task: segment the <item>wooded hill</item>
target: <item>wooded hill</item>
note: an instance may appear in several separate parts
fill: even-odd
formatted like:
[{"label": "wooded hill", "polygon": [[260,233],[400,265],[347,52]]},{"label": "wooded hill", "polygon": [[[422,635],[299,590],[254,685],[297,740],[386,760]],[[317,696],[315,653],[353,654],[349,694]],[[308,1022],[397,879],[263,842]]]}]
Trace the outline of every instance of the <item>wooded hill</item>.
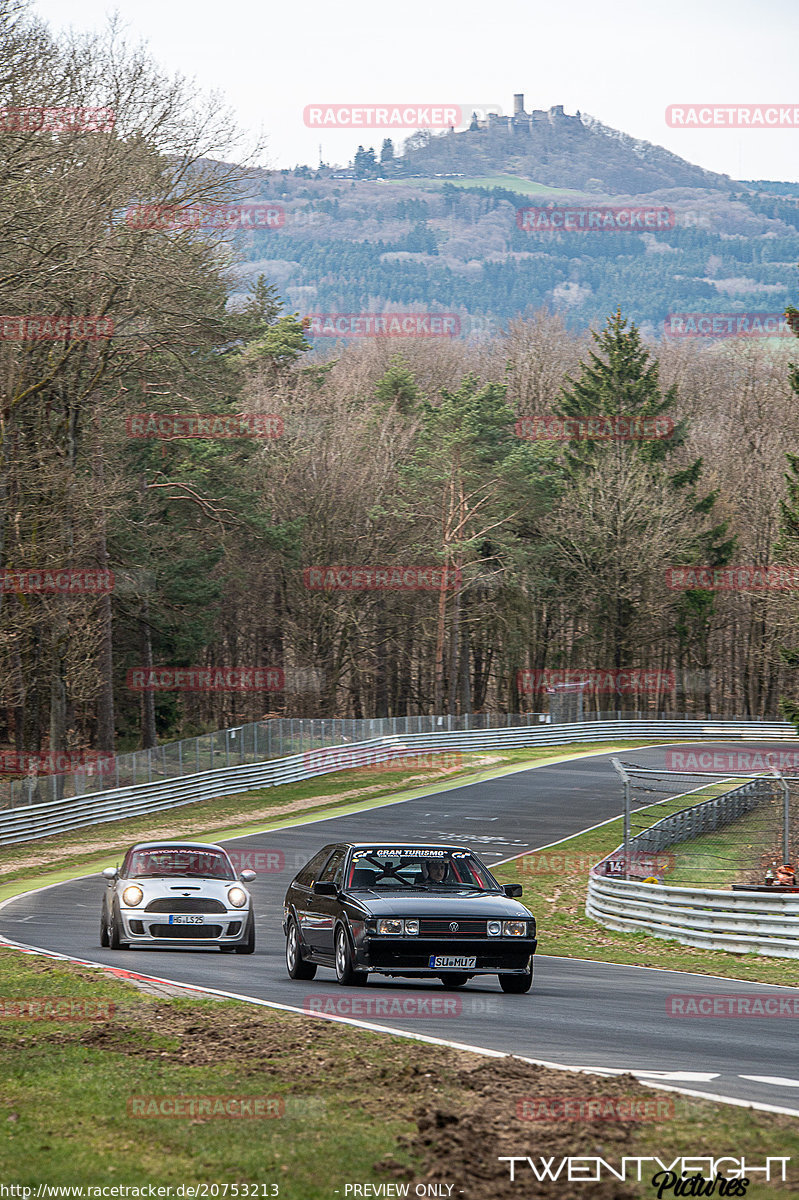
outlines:
[{"label": "wooded hill", "polygon": [[[486,339],[365,339],[311,350],[275,256],[237,262],[235,244],[223,230],[132,224],[124,218],[131,205],[224,205],[252,190],[252,173],[235,163],[226,115],[163,75],[139,52],[96,38],[62,45],[20,11],[0,17],[1,78],[15,81],[7,103],[107,106],[117,114],[113,131],[0,132],[0,283],[4,336],[0,341],[0,567],[5,573],[90,571],[115,578],[113,590],[66,593],[5,584],[0,593],[0,743],[24,752],[129,749],[266,715],[337,716],[541,709],[546,695],[526,692],[519,672],[549,668],[669,671],[653,693],[634,689],[593,698],[598,706],[769,714],[796,697],[796,595],[794,591],[673,589],[665,581],[674,565],[799,564],[799,459],[785,458],[799,443],[796,341],[645,342],[630,316],[624,286],[609,279],[594,293],[606,306],[594,340],[546,309],[514,317]],[[446,204],[471,206],[464,225],[506,231],[507,214],[487,197],[438,192],[388,216],[378,205],[363,236],[392,245],[411,228],[446,228]],[[555,413],[574,420],[617,416],[668,423],[669,437],[529,441],[517,432],[518,418]],[[284,683],[278,691],[142,691],[135,682],[157,667],[255,671]],[[451,586],[396,590],[315,587],[310,568],[331,567],[446,569]],[[153,412],[231,417],[239,433],[199,437],[189,422],[159,437],[134,417]],[[276,179],[287,212],[323,213],[325,181]],[[308,249],[315,287],[334,286],[336,258],[315,244],[316,226],[296,223],[291,236]],[[436,274],[417,260],[405,280],[407,307]],[[361,193],[346,186],[334,220],[357,223]],[[780,220],[728,199],[730,220],[760,224]],[[248,291],[241,280],[258,269],[264,278]],[[640,267],[667,256],[657,249],[638,260]],[[238,234],[246,252],[263,235]],[[362,184],[382,194],[395,185]]]}]

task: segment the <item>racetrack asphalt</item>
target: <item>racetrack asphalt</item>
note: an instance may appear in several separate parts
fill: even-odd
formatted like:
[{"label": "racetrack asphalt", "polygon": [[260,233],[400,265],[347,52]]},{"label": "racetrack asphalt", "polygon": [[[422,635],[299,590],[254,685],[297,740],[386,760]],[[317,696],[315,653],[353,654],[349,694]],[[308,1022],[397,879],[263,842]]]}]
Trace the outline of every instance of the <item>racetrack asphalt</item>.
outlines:
[{"label": "racetrack asphalt", "polygon": [[[668,1017],[666,1000],[671,995],[797,997],[797,991],[715,977],[537,955],[533,990],[522,997],[502,993],[495,976],[473,979],[465,989],[445,992],[437,982],[401,982],[373,976],[366,988],[339,988],[332,970],[320,968],[313,982],[290,981],[286,975],[281,925],[283,893],[299,867],[327,842],[347,840],[456,842],[470,845],[489,865],[540,848],[619,815],[622,803],[618,778],[607,753],[559,764],[543,766],[346,816],[333,816],[224,843],[230,848],[282,854],[282,869],[260,873],[252,885],[257,915],[257,948],[254,956],[222,955],[215,950],[102,950],[99,944],[100,907],[105,884],[98,873],[17,897],[0,907],[0,935],[11,941],[160,978],[309,1010],[311,1004],[379,1026],[568,1066],[623,1070],[701,1093],[780,1107],[799,1115],[799,1069],[795,1017]],[[614,752],[643,766],[662,767],[666,746]],[[720,744],[718,749],[775,750],[775,744],[749,741]],[[439,1016],[427,1001],[432,997],[453,1000]],[[799,743],[779,742],[779,750],[799,750]],[[714,749],[704,742],[696,750]]]}]

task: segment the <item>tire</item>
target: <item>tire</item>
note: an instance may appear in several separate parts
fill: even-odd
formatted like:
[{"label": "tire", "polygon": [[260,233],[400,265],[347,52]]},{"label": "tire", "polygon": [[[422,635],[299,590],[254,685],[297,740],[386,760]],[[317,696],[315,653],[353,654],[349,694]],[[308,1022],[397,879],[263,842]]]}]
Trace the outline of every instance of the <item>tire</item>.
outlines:
[{"label": "tire", "polygon": [[104,897],[102,905],[100,929],[100,946],[106,949],[109,945],[109,932],[106,900]]},{"label": "tire", "polygon": [[500,985],[503,991],[512,994],[522,994],[528,992],[532,985],[534,972],[532,958],[531,960],[528,972],[521,976],[499,976]]},{"label": "tire", "polygon": [[335,931],[335,965],[337,980],[340,985],[347,986],[361,986],[365,984],[368,978],[368,973],[354,969],[351,949],[348,935],[344,927],[340,924]]},{"label": "tire", "polygon": [[458,988],[464,986],[468,981],[470,976],[463,973],[450,972],[439,976],[444,987],[448,989],[453,988]]},{"label": "tire", "polygon": [[251,911],[247,928],[246,939],[243,943],[234,947],[235,954],[253,954],[255,949],[255,938],[254,915]]},{"label": "tire", "polygon": [[293,980],[309,980],[315,977],[317,970],[316,964],[308,963],[303,960],[301,950],[299,932],[295,919],[291,918],[288,923],[286,939],[286,967],[289,977]]},{"label": "tire", "polygon": [[121,921],[117,902],[115,898],[112,905],[112,913],[108,931],[109,943],[109,947],[114,950],[125,950],[129,949],[129,943],[125,942],[120,939],[120,935]]}]

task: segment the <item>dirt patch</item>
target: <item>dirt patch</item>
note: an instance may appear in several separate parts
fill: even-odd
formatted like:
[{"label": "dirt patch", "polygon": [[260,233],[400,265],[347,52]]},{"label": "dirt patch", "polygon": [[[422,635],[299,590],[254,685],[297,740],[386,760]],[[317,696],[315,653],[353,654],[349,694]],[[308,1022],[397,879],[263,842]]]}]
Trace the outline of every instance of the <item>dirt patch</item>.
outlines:
[{"label": "dirt patch", "polygon": [[[518,1200],[519,1196],[585,1200],[584,1185],[564,1180],[537,1182],[529,1172],[512,1184],[502,1156],[523,1155],[559,1159],[578,1155],[599,1156],[615,1164],[625,1154],[635,1156],[636,1124],[626,1120],[530,1120],[522,1116],[532,1102],[554,1101],[621,1098],[670,1103],[670,1097],[639,1085],[630,1075],[610,1078],[554,1071],[513,1058],[487,1059],[465,1052],[364,1033],[320,1020],[249,1009],[244,1026],[240,1008],[220,1004],[211,1011],[189,1012],[169,1003],[156,1003],[148,1015],[147,1032],[143,1035],[140,1004],[120,1004],[113,1020],[90,1028],[57,1030],[43,1039],[54,1045],[76,1042],[96,1050],[154,1058],[164,1063],[206,1068],[234,1066],[240,1078],[257,1077],[299,1100],[335,1097],[358,1119],[390,1113],[409,1122],[414,1131],[396,1144],[420,1165],[413,1170],[390,1155],[374,1163],[375,1178],[454,1186],[451,1195],[470,1200]],[[642,1192],[611,1178],[590,1185],[594,1200],[625,1200]]]}]

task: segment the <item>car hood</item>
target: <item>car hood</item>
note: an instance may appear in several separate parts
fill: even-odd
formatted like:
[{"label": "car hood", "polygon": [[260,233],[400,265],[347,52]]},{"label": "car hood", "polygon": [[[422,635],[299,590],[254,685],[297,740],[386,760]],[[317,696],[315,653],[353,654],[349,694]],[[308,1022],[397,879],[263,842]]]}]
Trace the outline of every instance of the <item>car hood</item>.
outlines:
[{"label": "car hood", "polygon": [[409,889],[402,892],[393,892],[389,895],[378,895],[374,892],[362,891],[346,893],[348,900],[357,902],[375,916],[395,915],[399,916],[444,917],[454,914],[463,917],[486,918],[493,917],[529,919],[533,914],[519,901],[496,892],[480,893],[465,891],[444,891],[433,894]]}]

